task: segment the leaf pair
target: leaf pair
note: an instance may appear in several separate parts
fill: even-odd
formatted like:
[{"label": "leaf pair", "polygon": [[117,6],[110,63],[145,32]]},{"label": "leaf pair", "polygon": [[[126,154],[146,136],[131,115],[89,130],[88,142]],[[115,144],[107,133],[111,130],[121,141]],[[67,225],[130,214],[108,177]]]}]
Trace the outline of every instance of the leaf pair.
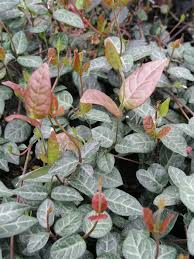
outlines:
[{"label": "leaf pair", "polygon": [[96,210],[97,215],[93,215],[89,217],[89,220],[94,221],[99,221],[99,220],[107,218],[107,215],[102,213],[102,212],[106,210],[108,206],[108,203],[105,195],[104,194],[104,193],[98,191],[98,192],[95,193],[92,198],[92,208],[95,212]]}]

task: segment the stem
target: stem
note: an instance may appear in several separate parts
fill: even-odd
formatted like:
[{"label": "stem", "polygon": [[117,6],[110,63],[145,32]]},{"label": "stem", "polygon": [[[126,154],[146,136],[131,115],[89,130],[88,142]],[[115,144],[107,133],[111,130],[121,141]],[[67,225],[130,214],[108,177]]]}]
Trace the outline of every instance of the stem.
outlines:
[{"label": "stem", "polygon": [[83,82],[82,77],[81,73],[80,75],[79,73],[80,83],[80,97],[82,97],[84,90]]},{"label": "stem", "polygon": [[10,259],[14,259],[14,237],[13,235],[10,239]]},{"label": "stem", "polygon": [[58,74],[56,78],[52,87],[52,92],[53,92],[59,80],[60,76],[61,73],[64,67],[64,65],[62,65],[59,71],[59,67],[58,70]]},{"label": "stem", "polygon": [[120,28],[118,21],[117,15],[115,11],[116,10],[113,10],[113,14],[114,14],[115,21],[119,36],[120,40],[121,47],[120,48],[120,57],[122,55],[123,47],[122,40],[122,36]]},{"label": "stem", "polygon": [[93,226],[89,231],[89,232],[84,235],[83,238],[83,239],[87,239],[90,235],[95,229],[97,225],[98,221],[96,221]]},{"label": "stem", "polygon": [[169,62],[167,67],[166,70],[168,70],[171,62],[172,60],[173,55],[175,50],[175,48],[173,48],[172,53],[171,53]]},{"label": "stem", "polygon": [[158,259],[159,254],[160,250],[160,242],[158,238],[156,240],[156,248],[155,259]]},{"label": "stem", "polygon": [[54,120],[60,129],[64,132],[74,145],[76,148],[78,152],[79,162],[82,163],[82,160],[80,148],[76,142],[73,136],[69,134],[59,122],[54,116],[53,118]]},{"label": "stem", "polygon": [[116,156],[116,158],[124,160],[130,162],[137,164],[143,164],[143,163],[138,161],[127,158],[117,155],[114,155],[115,158]]}]

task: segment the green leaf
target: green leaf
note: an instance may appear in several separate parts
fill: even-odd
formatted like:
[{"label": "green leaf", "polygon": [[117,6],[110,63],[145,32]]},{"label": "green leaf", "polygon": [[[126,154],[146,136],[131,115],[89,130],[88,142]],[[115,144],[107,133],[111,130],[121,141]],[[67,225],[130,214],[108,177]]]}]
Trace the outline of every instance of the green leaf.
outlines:
[{"label": "green leaf", "polygon": [[21,176],[19,177],[20,181],[30,180],[34,179],[39,178],[42,176],[48,175],[47,174],[50,167],[48,166],[43,166],[45,167],[41,167],[32,171],[28,173],[23,176]]},{"label": "green leaf", "polygon": [[187,244],[189,252],[193,257],[194,255],[194,218],[193,218],[189,225],[188,229],[187,230]]},{"label": "green leaf", "polygon": [[5,224],[0,225],[0,238],[5,238],[20,234],[21,233],[25,231],[37,223],[37,219],[33,217],[23,215],[13,222],[7,223],[3,223]]},{"label": "green leaf", "polygon": [[125,73],[129,73],[131,71],[134,64],[132,55],[130,54],[124,54],[121,58],[121,60],[123,68],[123,72]]},{"label": "green leaf", "polygon": [[14,221],[26,211],[29,210],[30,207],[28,205],[22,204],[15,202],[6,202],[8,203],[4,203],[0,204],[0,225],[3,224],[10,223],[8,222]]},{"label": "green leaf", "polygon": [[107,148],[111,147],[114,141],[114,135],[113,130],[112,132],[109,128],[101,126],[99,126],[92,129],[92,136],[95,141],[99,142],[101,147],[103,147]]},{"label": "green leaf", "polygon": [[63,176],[64,177],[66,177],[76,170],[77,166],[79,162],[75,155],[74,156],[73,152],[66,151],[63,155],[62,158],[55,162],[51,168],[50,168],[48,173],[51,175],[54,175],[59,174]]},{"label": "green leaf", "polygon": [[160,203],[160,201],[164,201],[165,205],[166,206],[170,206],[177,205],[180,201],[179,189],[175,186],[168,186],[168,187],[164,189],[162,193],[160,195],[156,196],[153,202],[154,205],[158,206]]},{"label": "green leaf", "polygon": [[114,167],[115,161],[114,155],[113,155],[109,153],[103,153],[103,152],[98,155],[97,160],[96,162],[99,169],[105,173],[103,174],[107,174],[111,173]]},{"label": "green leaf", "polygon": [[125,192],[115,188],[110,188],[112,189],[105,190],[104,193],[108,202],[108,208],[113,212],[119,215],[124,216],[134,215],[135,216],[142,215],[142,207],[140,203],[132,196],[129,194]]},{"label": "green leaf", "polygon": [[54,230],[56,234],[63,237],[67,237],[78,231],[82,223],[82,219],[81,214],[79,211],[74,211],[70,213],[68,213],[61,218],[57,220],[54,226]]},{"label": "green leaf", "polygon": [[171,128],[170,132],[165,136],[161,138],[161,142],[168,148],[172,151],[181,155],[185,157],[187,156],[186,147],[187,149],[187,144],[185,139],[180,132],[181,131],[171,125],[164,125],[166,126],[170,126]]},{"label": "green leaf", "polygon": [[43,200],[48,197],[47,191],[45,187],[46,186],[32,185],[28,185],[26,184],[21,187],[17,188],[18,189],[13,190],[14,194],[18,195],[23,198],[28,200],[39,201]]},{"label": "green leaf", "polygon": [[103,237],[98,239],[96,245],[96,250],[97,256],[103,255],[104,253],[108,253],[117,254],[118,248],[118,241],[116,236],[115,233],[109,233]]},{"label": "green leaf", "polygon": [[0,88],[0,93],[1,99],[5,100],[5,101],[10,99],[12,97],[12,93],[13,93],[11,89],[8,87],[1,85]]},{"label": "green leaf", "polygon": [[[112,228],[112,222],[111,218],[107,212],[104,212],[102,213],[107,215],[107,217],[108,218],[99,220],[94,230],[89,236],[95,238],[100,238],[104,236],[108,233],[109,233]],[[96,215],[96,212],[94,210],[90,212],[85,216],[83,223],[83,231],[86,233],[88,233],[91,229],[95,223],[95,221],[92,221],[88,218],[91,216]]]},{"label": "green leaf", "polygon": [[17,4],[19,4],[20,0],[4,0],[0,2],[0,10],[1,12],[12,9],[12,8],[16,7]]},{"label": "green leaf", "polygon": [[31,134],[31,127],[27,122],[20,120],[16,119],[12,121],[11,121],[6,125],[4,133],[4,138],[12,142],[19,143],[26,141],[30,136]]},{"label": "green leaf", "polygon": [[12,190],[10,190],[4,185],[2,181],[0,181],[0,197],[11,197],[13,194]]},{"label": "green leaf", "polygon": [[103,178],[102,185],[105,188],[115,188],[120,186],[123,185],[123,181],[120,173],[116,167],[114,167],[111,173],[107,174],[102,173],[102,174],[101,173],[101,171],[97,171],[97,176],[102,175],[102,180]]},{"label": "green leaf", "polygon": [[28,242],[27,245],[26,249],[28,253],[33,253],[40,250],[41,249],[45,246],[49,238],[49,232],[37,232],[39,233],[31,234]]},{"label": "green leaf", "polygon": [[82,237],[80,235],[76,234],[73,235],[67,238],[65,237],[58,240],[52,245],[50,253],[52,259],[60,259],[58,258],[65,259],[76,259],[82,256],[86,250],[86,244]]},{"label": "green leaf", "polygon": [[12,41],[14,46],[12,46],[12,50],[17,52],[16,53],[17,55],[22,54],[25,52],[28,46],[28,42],[25,34],[23,31],[18,31],[20,32],[15,33],[12,39]]},{"label": "green leaf", "polygon": [[181,170],[178,168],[171,166],[168,168],[168,172],[169,176],[174,184],[179,188],[180,186],[181,188],[182,182],[186,177],[185,173]]},{"label": "green leaf", "polygon": [[90,197],[96,192],[97,188],[97,181],[95,177],[94,176],[90,176],[87,174],[85,174],[83,170],[80,170],[77,175],[75,175],[72,179],[70,183],[70,185],[77,189],[82,193]]},{"label": "green leaf", "polygon": [[29,68],[39,68],[42,64],[43,62],[41,57],[39,56],[27,55],[29,56],[21,56],[17,58],[17,61],[21,66]]},{"label": "green leaf", "polygon": [[60,9],[56,10],[53,14],[54,19],[56,19],[58,21],[66,24],[77,28],[84,29],[84,27],[85,27],[83,22],[81,18],[76,14],[67,10],[63,9]]},{"label": "green leaf", "polygon": [[185,178],[181,179],[181,183],[179,187],[180,197],[181,200],[186,207],[193,212],[194,212],[194,205],[193,201],[194,197],[194,188],[193,190],[194,182],[194,176],[192,173],[192,175],[184,177]]},{"label": "green leaf", "polygon": [[171,98],[167,98],[164,102],[160,104],[159,109],[159,116],[161,117],[165,117],[167,114],[169,109],[170,99]]},{"label": "green leaf", "polygon": [[8,162],[3,152],[0,151],[0,169],[4,171],[9,172]]},{"label": "green leaf", "polygon": [[122,252],[124,256],[125,259],[153,259],[153,249],[154,241],[150,238],[141,230],[132,229],[129,233],[126,239],[124,240],[122,248]]},{"label": "green leaf", "polygon": [[59,106],[59,107],[61,106],[65,109],[63,110],[67,110],[71,108],[73,103],[73,98],[71,94],[67,91],[62,91],[58,93],[57,92],[56,96],[58,100]]},{"label": "green leaf", "polygon": [[186,79],[184,80],[194,81],[194,77],[191,73],[189,69],[185,68],[186,67],[174,66],[176,67],[172,67],[168,69],[168,73],[172,76],[179,79]]},{"label": "green leaf", "polygon": [[0,100],[0,119],[2,115],[3,115],[5,106],[5,102],[1,97]]},{"label": "green leaf", "polygon": [[117,255],[110,253],[107,253],[103,254],[100,256],[96,258],[98,259],[120,259],[122,258],[118,255]]},{"label": "green leaf", "polygon": [[83,199],[83,198],[78,191],[73,188],[66,186],[61,185],[56,187],[52,190],[51,194],[51,198],[55,200],[62,201],[82,201]]},{"label": "green leaf", "polygon": [[64,50],[67,49],[68,43],[68,38],[66,34],[63,33],[65,32],[59,32],[51,36],[49,40],[52,46],[56,48],[59,53]]},{"label": "green leaf", "polygon": [[167,184],[168,182],[168,175],[164,167],[163,168],[160,164],[154,163],[147,169],[149,170],[140,169],[136,172],[136,176],[141,185],[142,185],[148,190],[151,192],[156,193],[160,193]]},{"label": "green leaf", "polygon": [[135,133],[128,135],[121,140],[117,145],[116,143],[115,149],[118,153],[122,154],[133,153],[148,153],[152,151],[155,147],[156,146],[156,142],[146,134],[142,133]]},{"label": "green leaf", "polygon": [[55,207],[53,201],[49,199],[45,199],[40,205],[37,211],[37,218],[39,223],[43,228],[47,228],[49,225],[49,227],[53,225],[54,221],[55,213]]},{"label": "green leaf", "polygon": [[91,121],[94,122],[98,121],[102,122],[111,123],[111,121],[110,117],[107,113],[100,110],[94,109],[93,109],[88,112],[84,114],[83,118],[87,118],[86,119]]},{"label": "green leaf", "polygon": [[158,258],[159,259],[176,259],[177,253],[176,249],[173,247],[165,245],[160,245],[160,252]]}]

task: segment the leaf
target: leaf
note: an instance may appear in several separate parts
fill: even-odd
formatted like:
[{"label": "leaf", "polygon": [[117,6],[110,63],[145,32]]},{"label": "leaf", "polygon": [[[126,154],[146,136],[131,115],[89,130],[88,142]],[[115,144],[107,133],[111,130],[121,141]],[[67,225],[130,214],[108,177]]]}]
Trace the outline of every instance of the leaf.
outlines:
[{"label": "leaf", "polygon": [[43,228],[47,228],[53,225],[54,221],[55,213],[55,207],[53,201],[49,199],[45,199],[40,205],[37,211],[37,218],[39,223]]},{"label": "leaf", "polygon": [[175,184],[178,188],[181,187],[182,183],[186,177],[185,173],[181,170],[178,168],[171,166],[169,166],[168,171],[169,176],[174,184]]},{"label": "leaf", "polygon": [[[77,138],[70,134],[67,135],[66,133],[62,132],[56,135],[57,141],[60,147],[60,151],[68,150],[77,152],[77,147],[81,146],[80,145],[80,141]],[[74,143],[76,143],[77,146],[76,147]],[[73,138],[73,142],[72,140]]]},{"label": "leaf", "polygon": [[16,52],[17,55],[22,54],[25,52],[28,46],[28,42],[25,34],[23,31],[18,31],[20,32],[15,33],[12,39],[12,42],[14,46],[12,46],[13,51],[17,51]]},{"label": "leaf", "polygon": [[50,168],[48,173],[51,175],[54,175],[59,174],[63,176],[64,177],[66,177],[76,170],[77,166],[79,162],[75,155],[71,152],[70,151],[66,151],[60,159],[54,163],[52,167]]},{"label": "leaf", "polygon": [[43,62],[40,56],[27,55],[25,56],[19,56],[17,59],[17,61],[21,66],[29,68],[37,68],[41,66]]},{"label": "leaf", "polygon": [[187,156],[187,154],[186,149],[188,145],[187,144],[185,139],[177,128],[173,127],[172,128],[170,124],[171,129],[167,135],[161,138],[161,142],[168,148],[174,152],[179,154],[185,157]]},{"label": "leaf", "polygon": [[98,175],[102,175],[102,184],[104,188],[115,188],[120,186],[123,185],[123,181],[120,173],[117,168],[114,167],[111,173],[107,174],[101,174],[101,172],[97,172]]},{"label": "leaf", "polygon": [[155,132],[155,127],[156,127],[153,120],[152,116],[146,116],[145,118],[144,116],[143,122],[143,126],[146,133],[150,136],[154,136]]},{"label": "leaf", "polygon": [[7,223],[3,223],[5,224],[0,225],[0,238],[4,238],[11,237],[15,235],[17,235],[25,231],[37,223],[37,219],[33,217],[23,215],[13,222]]},{"label": "leaf", "polygon": [[58,21],[66,24],[77,28],[84,29],[85,27],[83,22],[81,18],[76,14],[67,10],[63,9],[60,9],[56,10],[53,14],[54,19],[56,19]]},{"label": "leaf", "polygon": [[166,136],[168,135],[171,130],[171,127],[167,126],[164,127],[160,130],[158,131],[156,135],[157,139],[161,139],[160,140]]},{"label": "leaf", "polygon": [[99,126],[92,129],[92,136],[94,140],[99,142],[101,147],[103,147],[107,148],[111,147],[114,141],[114,135],[113,130],[112,132],[109,128],[101,126]]},{"label": "leaf", "polygon": [[3,152],[0,151],[0,169],[4,171],[9,172],[8,162]]},{"label": "leaf", "polygon": [[97,180],[94,176],[90,176],[83,173],[83,171],[79,171],[77,175],[73,177],[70,183],[71,186],[77,189],[82,193],[90,197],[96,192],[97,188]]},{"label": "leaf", "polygon": [[111,123],[111,121],[110,117],[107,113],[100,110],[94,109],[90,110],[89,112],[85,113],[83,117],[84,117],[88,120],[91,120],[92,122],[94,121],[98,121],[102,122]]},{"label": "leaf", "polygon": [[168,175],[164,167],[159,164],[155,163],[148,168],[148,170],[140,169],[136,172],[136,176],[141,185],[142,185],[148,190],[151,192],[156,193],[160,193],[167,184],[168,182]]},{"label": "leaf", "polygon": [[45,167],[41,167],[32,171],[28,173],[23,176],[21,176],[19,177],[20,181],[30,180],[35,179],[48,174],[48,171],[50,167],[48,166],[43,166]]},{"label": "leaf", "polygon": [[4,138],[12,142],[19,143],[26,141],[30,136],[31,134],[31,127],[27,122],[20,120],[16,119],[12,121],[11,121],[6,125],[4,133]]},{"label": "leaf", "polygon": [[38,186],[30,185],[23,185],[23,186],[18,188],[14,190],[13,189],[14,194],[18,195],[23,198],[28,200],[37,201],[37,200],[39,201],[43,200],[48,197],[47,191],[45,187],[46,186],[42,186],[36,185]]},{"label": "leaf", "polygon": [[121,104],[123,104],[125,108],[132,109],[136,107],[137,107],[145,102],[151,95],[155,89],[156,86],[160,79],[162,73],[164,69],[168,62],[167,59],[162,60],[152,61],[144,64],[139,68],[134,71],[125,81],[125,86],[122,86],[120,90],[119,96]]},{"label": "leaf", "polygon": [[0,204],[0,225],[3,224],[5,224],[14,221],[26,211],[29,210],[30,207],[28,205],[22,204],[15,202],[6,202],[8,203],[4,203]]},{"label": "leaf", "polygon": [[73,235],[67,238],[65,237],[62,238],[57,240],[51,247],[50,253],[52,259],[56,259],[60,258],[67,259],[77,259],[81,257],[84,253],[86,250],[86,244],[82,237],[80,235],[76,234]]},{"label": "leaf", "polygon": [[35,119],[41,119],[48,116],[50,113],[51,109],[52,95],[51,88],[51,84],[49,72],[49,68],[47,63],[45,63],[33,72],[29,80],[28,81],[28,86],[25,91],[24,96],[25,103],[25,107],[27,111],[29,117]]},{"label": "leaf", "polygon": [[98,213],[100,213],[106,210],[107,208],[107,204],[106,195],[105,197],[104,193],[97,191],[99,192],[94,193],[94,194],[92,198],[92,209]]},{"label": "leaf", "polygon": [[105,39],[104,43],[105,47],[104,49],[106,58],[109,63],[114,69],[119,71],[122,70],[122,64],[120,56],[112,41],[108,38],[106,39]]},{"label": "leaf", "polygon": [[160,195],[156,196],[153,202],[154,205],[158,206],[161,201],[163,201],[165,205],[166,206],[170,206],[177,205],[180,201],[179,189],[175,186],[168,186],[168,187],[164,189],[162,193]]},{"label": "leaf", "polygon": [[8,10],[10,10],[16,6],[18,4],[19,4],[20,1],[18,0],[4,0],[0,2],[0,8],[1,12]]},{"label": "leaf", "polygon": [[51,132],[51,134],[48,140],[47,145],[47,153],[48,157],[47,161],[49,165],[52,165],[55,161],[59,159],[60,155],[60,149],[57,139],[57,135],[53,132]]},{"label": "leaf", "polygon": [[151,210],[148,208],[143,208],[143,219],[146,226],[148,230],[148,231],[152,233],[154,226],[154,219],[153,215],[152,210]]},{"label": "leaf", "polygon": [[116,117],[120,117],[122,116],[122,112],[121,111],[117,106],[113,100],[108,96],[102,92],[98,90],[94,89],[87,89],[82,96],[80,100],[81,103],[94,104],[103,106],[105,108]]},{"label": "leaf", "polygon": [[194,175],[190,175],[192,176],[187,176],[182,179],[181,178],[181,183],[179,187],[180,197],[181,200],[186,207],[193,212],[194,212],[194,206],[193,202],[194,196],[194,191],[193,187],[194,183]]},{"label": "leaf", "polygon": [[100,153],[97,158],[97,161],[96,162],[99,169],[105,173],[103,174],[107,174],[111,173],[114,167],[115,161],[114,155],[113,155],[109,153]]},{"label": "leaf", "polygon": [[164,102],[160,104],[159,109],[159,116],[161,117],[165,117],[167,114],[169,109],[170,99],[171,98],[167,98]]},{"label": "leaf", "polygon": [[194,219],[191,220],[193,221],[191,221],[187,230],[187,244],[189,252],[193,257],[194,255]]},{"label": "leaf", "polygon": [[176,247],[173,247],[165,245],[160,245],[160,251],[158,259],[176,259],[177,252],[175,248]]},{"label": "leaf", "polygon": [[13,194],[12,190],[10,190],[4,185],[2,181],[0,181],[0,197],[2,198],[11,197]]},{"label": "leaf", "polygon": [[[111,218],[107,212],[102,213],[105,214],[107,217],[103,219],[99,220],[94,230],[89,236],[95,238],[99,238],[104,236],[108,233],[109,233],[112,227],[112,222]],[[89,217],[96,215],[96,212],[94,211],[90,211],[85,217],[83,223],[83,229],[84,233],[88,233],[91,229],[93,226],[95,222],[90,220]]]},{"label": "leaf", "polygon": [[73,98],[71,94],[67,91],[62,91],[58,93],[57,92],[56,96],[58,100],[59,106],[64,107],[64,109],[65,111],[71,108],[73,103]]},{"label": "leaf", "polygon": [[194,81],[194,77],[191,73],[189,69],[188,69],[184,67],[177,66],[173,67],[170,67],[167,72],[171,75],[175,77],[175,78],[188,80],[190,81]]},{"label": "leaf", "polygon": [[109,233],[103,237],[98,239],[96,245],[96,250],[97,256],[103,255],[105,253],[110,253],[117,254],[117,251],[119,247],[118,240],[115,234],[116,233]]},{"label": "leaf", "polygon": [[149,153],[155,148],[156,144],[156,142],[146,134],[140,133],[134,133],[124,137],[115,147],[116,152],[121,153],[119,154],[136,153]]},{"label": "leaf", "polygon": [[51,196],[52,199],[60,201],[82,201],[83,199],[83,198],[78,191],[73,188],[66,186],[61,185],[59,186],[58,186],[52,189]]},{"label": "leaf", "polygon": [[124,216],[134,215],[135,216],[142,215],[142,207],[140,203],[132,196],[125,192],[115,188],[110,188],[112,189],[105,190],[104,193],[108,202],[108,208],[113,212],[119,215]]},{"label": "leaf", "polygon": [[81,214],[79,211],[73,211],[73,212],[65,214],[63,217],[57,220],[54,226],[54,230],[57,235],[64,237],[68,237],[72,235],[73,234],[78,231],[82,223],[82,219]]},{"label": "leaf", "polygon": [[153,259],[153,247],[154,242],[152,239],[145,235],[144,231],[132,229],[129,233],[126,239],[124,240],[122,248],[122,252],[124,256],[125,259],[143,259],[141,258],[148,259]]},{"label": "leaf", "polygon": [[39,233],[31,234],[29,239],[27,245],[26,249],[28,253],[33,253],[40,250],[41,249],[45,246],[49,238],[49,232],[37,232]]}]

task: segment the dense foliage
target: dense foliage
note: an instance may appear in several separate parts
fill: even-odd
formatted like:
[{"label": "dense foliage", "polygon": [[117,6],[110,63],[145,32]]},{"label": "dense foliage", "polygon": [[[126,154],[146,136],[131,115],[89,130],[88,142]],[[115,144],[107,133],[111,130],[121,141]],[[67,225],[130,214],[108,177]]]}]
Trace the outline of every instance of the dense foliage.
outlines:
[{"label": "dense foliage", "polygon": [[[85,0],[0,0],[0,120],[0,258],[87,259],[117,259],[121,258],[132,259],[185,259],[194,254],[194,155],[192,149],[194,145],[194,48],[192,44],[193,23],[189,4],[176,7],[171,1]],[[181,237],[177,235],[176,227],[182,231]],[[123,173],[122,161],[127,165]],[[133,189],[140,189],[139,195]]]}]

